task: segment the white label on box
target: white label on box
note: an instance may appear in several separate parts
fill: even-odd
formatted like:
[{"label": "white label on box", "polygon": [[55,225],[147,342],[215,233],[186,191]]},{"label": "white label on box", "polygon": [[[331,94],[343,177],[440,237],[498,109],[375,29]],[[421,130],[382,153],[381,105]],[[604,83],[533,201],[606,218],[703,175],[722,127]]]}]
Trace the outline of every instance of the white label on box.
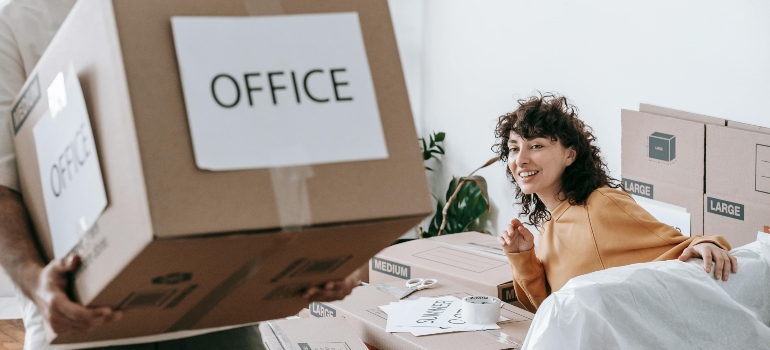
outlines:
[{"label": "white label on box", "polygon": [[379,159],[388,157],[380,116],[357,13],[245,17],[172,17],[172,28],[196,163],[199,168],[216,171],[305,165]]},{"label": "white label on box", "polygon": [[632,196],[639,205],[659,221],[667,224],[673,227],[683,234],[684,236],[691,237],[691,214],[687,212],[685,208],[677,206],[667,203],[645,198],[634,195]]},{"label": "white label on box", "polygon": [[57,105],[58,113],[54,119],[48,110],[33,128],[33,132],[44,200],[55,257],[59,258],[65,256],[79,242],[81,235],[91,227],[106,207],[107,201],[102,175],[92,131],[82,91],[74,69],[71,65],[64,81],[64,92],[53,97],[59,99],[65,96],[66,101],[57,100],[53,105]]}]

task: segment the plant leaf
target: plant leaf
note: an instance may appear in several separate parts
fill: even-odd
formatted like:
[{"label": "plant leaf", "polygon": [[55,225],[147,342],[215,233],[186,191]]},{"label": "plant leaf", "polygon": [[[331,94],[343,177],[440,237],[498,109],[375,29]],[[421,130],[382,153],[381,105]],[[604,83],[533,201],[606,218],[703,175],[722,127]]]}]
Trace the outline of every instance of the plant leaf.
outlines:
[{"label": "plant leaf", "polygon": [[444,149],[441,146],[437,145],[436,146],[436,147],[438,150],[440,154],[445,154],[445,153]]},{"label": "plant leaf", "polygon": [[467,179],[473,181],[479,189],[481,192],[481,194],[484,198],[487,203],[486,206],[488,212],[490,209],[490,203],[488,193],[487,185],[486,181],[482,176],[478,175],[473,175],[475,176],[466,177],[462,179]]},{"label": "plant leaf", "polygon": [[444,141],[445,137],[445,132],[440,132],[435,134],[435,139],[437,142],[441,142]]}]

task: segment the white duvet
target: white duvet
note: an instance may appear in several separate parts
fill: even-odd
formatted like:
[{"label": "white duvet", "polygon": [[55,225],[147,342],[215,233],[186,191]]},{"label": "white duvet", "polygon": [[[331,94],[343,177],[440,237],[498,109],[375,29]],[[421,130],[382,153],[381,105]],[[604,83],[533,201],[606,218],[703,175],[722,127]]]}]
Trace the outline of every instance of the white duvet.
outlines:
[{"label": "white duvet", "polygon": [[730,274],[728,282],[717,281],[703,270],[703,260],[693,258],[690,262],[671,261],[637,264],[605,270],[573,278],[559,291],[548,297],[539,308],[523,346],[526,349],[770,349],[770,235],[761,233],[756,242],[733,250],[739,265],[738,274]]}]

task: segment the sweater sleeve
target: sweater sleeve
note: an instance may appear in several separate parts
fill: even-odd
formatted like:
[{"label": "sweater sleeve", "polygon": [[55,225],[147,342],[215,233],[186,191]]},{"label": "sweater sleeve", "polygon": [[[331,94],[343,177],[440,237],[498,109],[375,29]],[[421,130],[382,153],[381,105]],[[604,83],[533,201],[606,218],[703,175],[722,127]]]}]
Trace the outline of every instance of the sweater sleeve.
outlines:
[{"label": "sweater sleeve", "polygon": [[[700,236],[686,237],[667,224],[660,222],[635,202],[629,195],[616,190],[603,190],[594,198],[597,202],[590,214],[592,226],[597,238],[597,243],[605,268],[620,266],[641,262],[669,260],[678,258],[687,247],[702,243],[712,243],[726,250],[731,249],[729,244],[722,236]],[[617,232],[623,233],[618,237]]]},{"label": "sweater sleeve", "polygon": [[534,248],[527,251],[516,253],[506,253],[511,264],[513,272],[513,284],[517,298],[527,310],[534,313],[543,301],[548,296],[546,279],[543,266],[534,252]]}]

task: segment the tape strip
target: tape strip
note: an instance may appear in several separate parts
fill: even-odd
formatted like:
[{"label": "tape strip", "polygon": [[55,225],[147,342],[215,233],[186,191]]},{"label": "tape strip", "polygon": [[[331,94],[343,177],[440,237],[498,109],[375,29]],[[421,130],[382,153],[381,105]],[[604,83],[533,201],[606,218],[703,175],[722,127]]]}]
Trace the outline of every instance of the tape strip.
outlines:
[{"label": "tape strip", "polygon": [[304,226],[309,226],[312,222],[312,216],[310,206],[310,202],[307,184],[307,180],[313,177],[314,173],[311,166],[300,166],[296,167],[271,168],[270,173],[275,202],[279,218],[279,223],[283,230],[297,230]]},{"label": "tape strip", "polygon": [[500,320],[501,301],[499,298],[488,296],[469,296],[462,299],[462,309],[463,319],[467,322],[473,324],[481,324],[483,325],[496,323]]},{"label": "tape strip", "polygon": [[[276,208],[278,212],[279,224],[283,231],[294,231],[312,224],[312,214],[306,181],[314,176],[312,166],[296,166],[288,167],[271,168],[270,173]],[[247,13],[252,16],[280,15],[285,14],[281,0],[244,0],[244,7]]]}]

